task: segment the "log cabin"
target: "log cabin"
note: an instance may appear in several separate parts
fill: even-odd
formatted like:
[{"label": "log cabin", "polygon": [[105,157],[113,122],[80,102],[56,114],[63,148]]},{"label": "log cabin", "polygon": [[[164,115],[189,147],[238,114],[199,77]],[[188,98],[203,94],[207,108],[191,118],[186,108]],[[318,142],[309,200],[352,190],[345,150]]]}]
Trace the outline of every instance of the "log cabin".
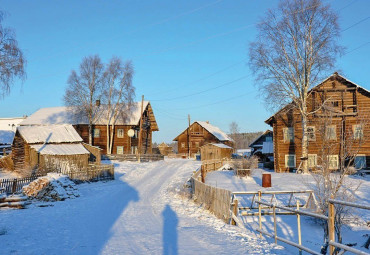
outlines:
[{"label": "log cabin", "polygon": [[83,167],[87,166],[90,153],[82,144],[82,139],[76,131],[71,125],[46,125],[44,126],[19,126],[15,134],[12,146],[12,152],[11,156],[14,163],[15,171],[26,171],[30,175],[35,168],[42,169],[48,168],[61,167],[63,163],[65,168],[71,166],[76,166]]},{"label": "log cabin", "polygon": [[187,155],[190,151],[190,156],[194,156],[195,154],[199,153],[200,147],[209,143],[222,143],[227,145],[233,148],[234,141],[225,133],[217,127],[212,125],[207,121],[196,121],[193,123],[172,141],[177,141],[178,145],[178,153],[182,155]]},{"label": "log cabin", "polygon": [[164,142],[162,143],[159,145],[158,144],[158,148],[159,150],[161,155],[166,156],[167,156],[172,153],[173,153],[173,148],[165,143]]},{"label": "log cabin", "polygon": [[321,165],[326,161],[329,169],[335,170],[339,169],[341,164],[346,165],[351,157],[353,158],[352,163],[358,169],[370,166],[370,127],[369,123],[370,117],[370,92],[366,89],[345,78],[337,73],[335,73],[309,91],[308,105],[308,109],[311,113],[308,118],[307,130],[308,140],[308,158],[302,158],[302,141],[303,133],[301,116],[293,103],[287,105],[265,121],[269,125],[273,128],[274,167],[276,172],[286,172],[298,168],[302,160],[308,160],[308,167],[313,169]]},{"label": "log cabin", "polygon": [[[116,124],[114,126],[113,139],[112,154],[133,154],[137,153],[139,136],[141,115],[141,102],[136,102],[129,107],[125,107],[121,114],[119,114]],[[85,143],[89,143],[88,122],[86,118],[78,117],[67,107],[53,107],[49,108],[43,108],[26,118],[20,125],[41,125],[64,124],[72,124]],[[142,154],[152,154],[152,132],[159,131],[158,127],[150,102],[144,100],[142,118]],[[102,154],[107,154],[107,124],[106,111],[107,107],[104,105],[99,105],[95,120],[93,126],[92,146],[98,147],[102,149]],[[134,132],[133,138],[128,135],[128,131],[132,129]],[[109,130],[112,130],[112,125],[109,125]]]}]

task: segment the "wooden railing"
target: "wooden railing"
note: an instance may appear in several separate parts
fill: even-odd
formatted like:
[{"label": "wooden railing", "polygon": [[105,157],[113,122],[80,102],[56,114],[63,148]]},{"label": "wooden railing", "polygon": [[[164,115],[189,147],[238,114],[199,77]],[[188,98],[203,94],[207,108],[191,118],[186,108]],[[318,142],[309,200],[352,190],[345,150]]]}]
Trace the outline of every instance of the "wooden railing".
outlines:
[{"label": "wooden railing", "polygon": [[4,179],[0,179],[0,194],[2,193],[13,194],[21,191],[23,187],[23,186],[27,185],[38,178],[42,176],[43,175],[31,175],[33,176],[22,178]]}]

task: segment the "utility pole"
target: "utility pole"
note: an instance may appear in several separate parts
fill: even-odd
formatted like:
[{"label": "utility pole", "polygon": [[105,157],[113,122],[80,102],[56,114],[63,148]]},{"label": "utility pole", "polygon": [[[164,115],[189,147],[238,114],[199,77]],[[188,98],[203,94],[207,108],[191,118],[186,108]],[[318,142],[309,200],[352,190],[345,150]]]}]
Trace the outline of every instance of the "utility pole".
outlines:
[{"label": "utility pole", "polygon": [[190,146],[191,145],[190,140],[191,135],[190,130],[190,114],[188,114],[188,156],[189,160],[191,156],[190,153],[191,153]]},{"label": "utility pole", "polygon": [[140,161],[141,154],[142,144],[142,125],[143,117],[142,119],[143,113],[144,96],[143,94],[142,96],[141,109],[140,114],[141,112],[140,118],[139,129],[139,133],[138,150],[138,162],[140,163],[141,159]]}]

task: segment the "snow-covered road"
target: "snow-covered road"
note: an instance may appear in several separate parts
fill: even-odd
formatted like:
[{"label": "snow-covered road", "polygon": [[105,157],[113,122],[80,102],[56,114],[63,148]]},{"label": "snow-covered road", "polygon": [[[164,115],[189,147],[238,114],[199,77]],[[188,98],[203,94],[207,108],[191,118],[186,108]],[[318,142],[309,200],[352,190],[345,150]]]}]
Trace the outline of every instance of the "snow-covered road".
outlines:
[{"label": "snow-covered road", "polygon": [[87,184],[82,184],[78,186],[81,196],[76,199],[53,203],[48,207],[38,207],[37,203],[25,210],[12,210],[0,211],[0,241],[1,247],[0,254],[277,254],[286,254],[284,250],[257,238],[253,232],[245,232],[234,226],[229,226],[189,200],[180,195],[182,185],[200,163],[189,160],[175,159],[149,163],[116,163],[116,180],[112,181]]}]

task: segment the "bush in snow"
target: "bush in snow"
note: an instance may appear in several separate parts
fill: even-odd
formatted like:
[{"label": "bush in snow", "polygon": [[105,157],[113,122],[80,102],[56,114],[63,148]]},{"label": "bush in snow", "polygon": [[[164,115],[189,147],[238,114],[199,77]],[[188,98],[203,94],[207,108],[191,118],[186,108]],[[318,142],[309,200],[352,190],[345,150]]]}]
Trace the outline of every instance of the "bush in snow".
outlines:
[{"label": "bush in snow", "polygon": [[255,156],[253,156],[249,158],[244,158],[240,160],[236,160],[232,162],[232,164],[234,171],[235,175],[242,177],[251,176],[252,174],[252,170],[258,167],[258,158]]},{"label": "bush in snow", "polygon": [[79,197],[79,194],[75,186],[75,183],[70,180],[68,176],[56,173],[48,173],[47,175],[39,178],[32,182],[28,185],[23,187],[23,193],[28,196],[39,200],[46,201],[59,201],[64,200],[68,198],[72,198]]}]

